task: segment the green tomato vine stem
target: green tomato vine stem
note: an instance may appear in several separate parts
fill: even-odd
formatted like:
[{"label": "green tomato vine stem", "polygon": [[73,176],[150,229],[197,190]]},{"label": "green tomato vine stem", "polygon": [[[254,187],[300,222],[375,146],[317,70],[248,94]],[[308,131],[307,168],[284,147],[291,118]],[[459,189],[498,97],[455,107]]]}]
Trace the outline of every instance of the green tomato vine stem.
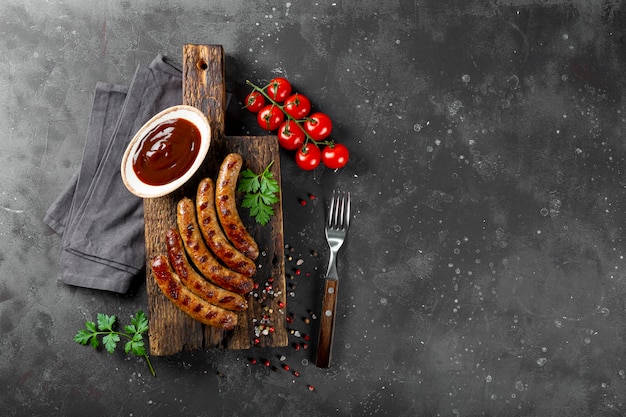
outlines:
[{"label": "green tomato vine stem", "polygon": [[302,130],[305,135],[305,141],[303,146],[306,146],[310,141],[317,146],[334,146],[334,141],[330,140],[317,141],[310,136],[301,124],[308,119],[305,118],[300,120],[296,119],[290,115],[284,110],[284,106],[280,104],[270,97],[265,90],[270,84],[262,88],[256,85],[250,81],[246,79],[246,84],[253,88],[254,91],[258,92],[264,96],[272,105],[280,109],[286,117],[288,121],[292,121]]}]

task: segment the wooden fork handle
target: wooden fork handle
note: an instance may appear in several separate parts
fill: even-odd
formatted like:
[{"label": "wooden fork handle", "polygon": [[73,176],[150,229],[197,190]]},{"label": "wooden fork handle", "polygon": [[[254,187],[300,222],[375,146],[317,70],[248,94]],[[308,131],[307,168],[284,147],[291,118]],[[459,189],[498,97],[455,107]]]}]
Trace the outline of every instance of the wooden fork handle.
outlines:
[{"label": "wooden fork handle", "polygon": [[322,368],[326,368],[330,367],[335,323],[337,298],[338,279],[325,279],[324,295],[322,305],[316,360],[316,366]]}]

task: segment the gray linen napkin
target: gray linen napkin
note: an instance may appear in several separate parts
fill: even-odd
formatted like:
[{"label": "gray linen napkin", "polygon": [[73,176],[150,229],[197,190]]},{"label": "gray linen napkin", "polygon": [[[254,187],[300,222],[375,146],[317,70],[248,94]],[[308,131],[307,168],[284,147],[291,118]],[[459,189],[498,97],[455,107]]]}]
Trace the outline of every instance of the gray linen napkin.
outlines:
[{"label": "gray linen napkin", "polygon": [[44,218],[44,222],[63,237],[59,265],[59,281],[76,286],[126,293],[134,280],[145,268],[145,251],[143,209],[143,200],[131,194],[124,185],[119,172],[122,157],[128,143],[143,124],[155,114],[168,107],[182,103],[182,70],[159,54],[148,67],[139,66],[128,88],[101,82],[97,82],[81,166],[60,195],[51,205]]}]

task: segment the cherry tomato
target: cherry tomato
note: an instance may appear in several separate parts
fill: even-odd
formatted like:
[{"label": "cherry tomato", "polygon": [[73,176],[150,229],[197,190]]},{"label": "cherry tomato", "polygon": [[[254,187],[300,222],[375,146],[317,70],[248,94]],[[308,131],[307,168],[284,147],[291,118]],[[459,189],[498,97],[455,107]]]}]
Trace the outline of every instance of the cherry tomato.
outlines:
[{"label": "cherry tomato", "polygon": [[319,141],[324,139],[329,136],[332,130],[332,122],[329,116],[328,117],[325,113],[317,112],[307,118],[303,125],[305,130],[312,139]]},{"label": "cherry tomato", "polygon": [[314,169],[320,164],[321,160],[321,152],[318,146],[314,144],[310,143],[306,143],[299,148],[296,152],[295,159],[297,164],[301,169],[309,171]]},{"label": "cherry tomato", "polygon": [[288,120],[281,125],[278,130],[278,140],[280,145],[284,148],[288,150],[296,150],[304,143],[305,139],[305,134],[303,130],[299,127],[297,123],[292,120]]},{"label": "cherry tomato", "polygon": [[277,129],[284,120],[284,114],[281,109],[271,103],[260,110],[257,115],[257,121],[262,128],[269,131],[273,131]]},{"label": "cherry tomato", "polygon": [[292,88],[290,82],[286,79],[282,77],[276,77],[269,81],[269,84],[267,88],[267,92],[268,96],[277,102],[283,102],[291,93]]},{"label": "cherry tomato", "polygon": [[246,96],[245,107],[251,112],[256,113],[260,111],[265,105],[265,98],[262,94],[257,91],[254,91]]},{"label": "cherry tomato", "polygon": [[330,145],[325,146],[322,152],[322,161],[327,168],[336,169],[344,167],[347,163],[349,158],[349,151],[347,147],[342,144],[335,143]]},{"label": "cherry tomato", "polygon": [[309,99],[305,96],[301,94],[296,93],[288,97],[283,104],[283,108],[286,113],[295,119],[302,119],[310,112],[311,108],[311,104]]}]

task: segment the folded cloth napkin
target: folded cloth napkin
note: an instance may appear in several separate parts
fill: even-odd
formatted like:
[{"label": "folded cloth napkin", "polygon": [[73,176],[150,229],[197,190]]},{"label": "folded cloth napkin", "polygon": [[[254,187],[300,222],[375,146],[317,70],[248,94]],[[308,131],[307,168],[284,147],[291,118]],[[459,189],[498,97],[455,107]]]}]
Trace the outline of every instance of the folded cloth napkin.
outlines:
[{"label": "folded cloth napkin", "polygon": [[142,125],[162,109],[182,103],[182,69],[159,54],[147,67],[139,65],[128,88],[99,81],[96,86],[81,165],[68,184],[47,211],[43,221],[62,237],[59,267],[59,281],[76,286],[126,293],[137,276],[145,270],[145,249],[143,211],[143,200],[130,193],[123,184],[120,173],[120,167],[123,154],[129,142]]}]

